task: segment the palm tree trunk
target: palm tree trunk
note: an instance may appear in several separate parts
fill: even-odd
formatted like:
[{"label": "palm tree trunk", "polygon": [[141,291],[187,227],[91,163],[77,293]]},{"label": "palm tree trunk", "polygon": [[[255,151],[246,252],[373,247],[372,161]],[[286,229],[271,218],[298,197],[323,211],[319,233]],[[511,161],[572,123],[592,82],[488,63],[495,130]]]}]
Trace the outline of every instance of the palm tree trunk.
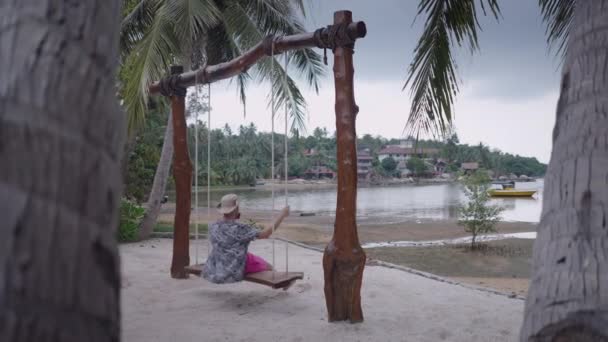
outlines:
[{"label": "palm tree trunk", "polygon": [[140,225],[139,234],[139,239],[141,240],[149,238],[157,221],[160,211],[162,205],[161,201],[165,192],[166,186],[170,172],[171,164],[173,157],[173,125],[171,113],[169,114],[159,161],[155,174],[152,187],[148,199],[146,212]]},{"label": "palm tree trunk", "polygon": [[117,103],[114,76],[118,59],[118,32],[120,28],[121,1],[93,0],[87,1],[42,0],[3,2],[0,17],[4,27],[0,31],[0,158],[0,271],[0,340],[14,342],[37,341],[94,342],[120,340],[120,283],[119,260],[115,237],[121,188],[121,165],[125,132],[124,117]]},{"label": "palm tree trunk", "polygon": [[556,122],[553,134],[553,150],[545,181],[543,210],[534,249],[533,262],[533,276],[526,302],[524,323],[521,333],[521,341],[608,341],[608,153],[608,29],[608,1],[602,0],[577,1],[567,55],[562,75],[561,93],[557,108]]}]

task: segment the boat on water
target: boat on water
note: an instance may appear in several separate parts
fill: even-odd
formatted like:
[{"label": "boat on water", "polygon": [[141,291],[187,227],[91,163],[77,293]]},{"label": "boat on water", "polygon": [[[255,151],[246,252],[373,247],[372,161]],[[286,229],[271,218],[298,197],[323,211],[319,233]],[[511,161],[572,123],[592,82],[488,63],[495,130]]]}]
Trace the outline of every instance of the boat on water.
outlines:
[{"label": "boat on water", "polygon": [[515,189],[515,182],[495,182],[492,184],[501,185],[503,189],[492,189],[488,190],[489,195],[493,197],[532,197],[538,190],[522,189]]},{"label": "boat on water", "polygon": [[512,189],[491,189],[487,192],[493,197],[532,197],[537,191],[538,190],[534,190]]}]

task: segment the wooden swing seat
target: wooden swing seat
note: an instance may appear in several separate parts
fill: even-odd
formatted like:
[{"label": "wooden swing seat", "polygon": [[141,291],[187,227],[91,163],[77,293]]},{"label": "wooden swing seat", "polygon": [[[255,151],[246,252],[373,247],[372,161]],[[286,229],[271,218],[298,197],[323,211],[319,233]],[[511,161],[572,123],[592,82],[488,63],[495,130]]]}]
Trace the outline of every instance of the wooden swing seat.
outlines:
[{"label": "wooden swing seat", "polygon": [[[303,272],[290,272],[268,271],[264,271],[260,272],[247,274],[243,280],[263,285],[268,286],[274,289],[280,289],[288,287],[294,280],[303,280]],[[202,272],[203,264],[185,266],[186,272],[200,277]]]}]

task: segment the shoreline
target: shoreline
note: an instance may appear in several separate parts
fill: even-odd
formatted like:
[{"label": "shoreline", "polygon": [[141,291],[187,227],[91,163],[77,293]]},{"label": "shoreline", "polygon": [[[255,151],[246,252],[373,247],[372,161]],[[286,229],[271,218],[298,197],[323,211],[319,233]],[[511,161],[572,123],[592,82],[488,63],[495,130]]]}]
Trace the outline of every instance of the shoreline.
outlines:
[{"label": "shoreline", "polygon": [[[274,181],[267,179],[260,180],[263,184],[253,186],[247,185],[217,185],[211,186],[210,191],[212,192],[243,191],[253,191],[257,190],[266,191],[271,191],[274,184],[276,190],[277,188],[282,189],[287,186],[288,190],[300,190],[331,189],[337,187],[337,180],[307,180],[301,179],[289,180],[286,185],[282,179]],[[395,178],[391,179],[386,179],[370,181],[359,180],[358,187],[382,187],[396,185],[426,185],[441,184],[456,183],[457,181],[453,179],[439,178]],[[199,185],[199,193],[207,193],[207,187],[203,185]],[[175,188],[166,189],[166,194],[175,195]],[[192,191],[195,190],[193,186]]]}]

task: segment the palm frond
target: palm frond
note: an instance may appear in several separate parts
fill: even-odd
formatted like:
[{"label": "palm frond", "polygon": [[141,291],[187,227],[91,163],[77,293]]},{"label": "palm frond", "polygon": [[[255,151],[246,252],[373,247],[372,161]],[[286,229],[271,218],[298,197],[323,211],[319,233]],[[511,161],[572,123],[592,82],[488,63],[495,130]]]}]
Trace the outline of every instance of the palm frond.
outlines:
[{"label": "palm frond", "polygon": [[161,1],[157,0],[140,0],[129,13],[125,15],[121,23],[120,40],[121,57],[125,58],[143,37],[145,32],[147,31],[154,21],[154,16],[161,4]]},{"label": "palm frond", "polygon": [[477,30],[480,29],[478,18],[477,3],[481,7],[483,14],[486,15],[486,5],[490,10],[493,16],[498,19],[500,12],[497,0],[421,0],[418,9],[418,15],[425,14],[427,17],[422,35],[414,51],[415,57],[408,70],[408,77],[403,89],[410,85],[413,98],[409,116],[406,127],[408,134],[417,133],[421,130],[434,136],[442,136],[449,126],[453,117],[453,107],[454,98],[458,91],[458,82],[456,74],[456,63],[452,55],[452,50],[454,43],[461,47],[465,42],[473,53],[479,48]]},{"label": "palm frond", "polygon": [[290,1],[282,0],[240,0],[235,2],[235,4],[242,8],[261,31],[270,34],[287,33],[292,27],[292,22],[297,19]]},{"label": "palm frond", "polygon": [[246,117],[246,92],[247,84],[251,77],[250,76],[247,72],[245,72],[240,74],[236,76],[237,87],[237,91],[239,95],[240,100],[243,106],[243,116]]},{"label": "palm frond", "polygon": [[172,23],[167,14],[167,9],[164,5],[159,8],[149,29],[144,36],[134,48],[127,61],[129,67],[126,74],[123,94],[128,118],[128,124],[129,130],[133,130],[143,122],[146,113],[148,94],[148,87],[150,83],[161,78],[166,72],[173,61],[173,57],[180,54],[180,42],[174,32]]},{"label": "palm frond", "polygon": [[[303,96],[293,79],[284,73],[286,72],[275,57],[274,63],[271,62],[271,57],[257,63],[254,69],[254,74],[256,78],[262,81],[269,79],[272,85],[271,91],[275,94],[275,110],[286,103],[289,111],[292,122],[292,127],[296,127],[305,132],[306,103]],[[232,37],[234,44],[242,50],[248,49],[261,40],[267,33],[257,26],[256,22],[247,10],[247,7],[243,7],[240,2],[234,2],[232,8],[225,12],[228,14],[225,18],[224,22],[228,35]],[[320,57],[312,54],[306,59],[302,60],[302,55],[298,55],[299,60],[295,64],[296,68],[301,72],[303,70],[315,74],[309,78],[311,83],[318,89],[317,79],[318,75],[313,73],[323,69],[320,61]],[[297,28],[292,26],[289,32],[294,32]],[[317,65],[313,64],[315,60]],[[273,95],[270,93],[269,98]]]},{"label": "palm frond", "polygon": [[300,12],[303,17],[306,17],[307,15],[305,6],[303,0],[292,0],[292,1],[294,5]]},{"label": "palm frond", "polygon": [[[270,64],[265,66],[272,70],[273,76],[271,80],[272,87],[272,91],[275,95],[274,102],[276,115],[281,116],[281,108],[287,107],[287,111],[291,120],[291,130],[297,129],[306,134],[306,127],[305,123],[306,113],[306,103],[304,97],[301,93],[294,80],[289,76],[284,68],[276,59],[273,64],[271,57],[262,62],[264,64]],[[272,103],[271,93],[268,97],[269,105],[273,104]]]},{"label": "palm frond", "polygon": [[571,25],[575,7],[576,0],[539,0],[539,3],[543,17],[543,21],[547,26],[546,30],[547,40],[550,47],[555,49],[556,53],[559,54],[564,55],[566,51],[568,38],[570,33]]},{"label": "palm frond", "polygon": [[[325,76],[326,69],[324,64],[323,64],[321,56],[312,49],[308,48],[304,49],[295,50],[292,55],[294,64],[295,62],[295,69],[299,74],[301,76],[305,78],[310,86],[318,93],[320,79]],[[294,30],[286,34],[295,34],[305,32],[305,30],[302,24],[298,22],[293,22]]]},{"label": "palm frond", "polygon": [[[259,31],[269,34],[277,34],[292,35],[304,32],[306,31],[296,14],[289,1],[279,0],[266,0],[244,1],[240,0],[239,5],[244,11],[251,22],[258,23]],[[325,68],[322,62],[321,56],[312,49],[301,49],[296,52],[294,56],[294,60],[298,74],[306,79],[309,85],[318,93],[320,78],[324,76],[325,72]],[[301,7],[303,12],[303,4],[296,4],[299,9]],[[300,1],[291,1],[297,3]]]},{"label": "palm frond", "polygon": [[184,44],[190,45],[193,42],[202,34],[209,29],[219,24],[221,13],[213,0],[165,0],[169,19],[173,22],[178,39]]}]

